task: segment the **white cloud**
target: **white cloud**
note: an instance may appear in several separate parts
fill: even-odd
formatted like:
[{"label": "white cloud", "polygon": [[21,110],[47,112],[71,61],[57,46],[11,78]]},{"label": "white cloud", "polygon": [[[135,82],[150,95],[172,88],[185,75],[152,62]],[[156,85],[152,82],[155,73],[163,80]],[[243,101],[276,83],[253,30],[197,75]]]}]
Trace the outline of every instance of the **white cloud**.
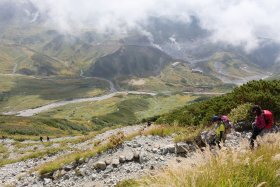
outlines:
[{"label": "white cloud", "polygon": [[212,41],[220,41],[227,42],[231,44],[244,46],[248,51],[258,46],[258,37],[267,37],[280,41],[280,24],[277,23],[280,18],[280,1],[278,0],[186,0],[139,0],[135,1],[131,0],[44,0],[30,0],[43,12],[48,12],[50,19],[50,23],[55,23],[61,30],[70,31],[86,28],[94,28],[101,31],[108,29],[120,32],[125,32],[129,29],[139,28],[139,23],[144,22],[151,16],[164,17],[181,21],[189,21],[189,16],[194,15],[199,18],[202,27],[213,32]]}]

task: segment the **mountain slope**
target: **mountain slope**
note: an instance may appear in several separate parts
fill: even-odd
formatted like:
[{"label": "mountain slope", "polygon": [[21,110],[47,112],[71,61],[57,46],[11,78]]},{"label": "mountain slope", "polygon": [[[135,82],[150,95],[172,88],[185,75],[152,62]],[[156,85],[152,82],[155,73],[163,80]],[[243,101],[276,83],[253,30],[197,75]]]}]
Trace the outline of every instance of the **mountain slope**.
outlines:
[{"label": "mountain slope", "polygon": [[158,49],[150,47],[130,46],[123,46],[114,53],[100,58],[86,71],[86,75],[93,76],[102,77],[112,79],[123,77],[135,76],[140,77],[144,77],[158,75],[165,66],[171,62],[172,58],[164,53]]}]

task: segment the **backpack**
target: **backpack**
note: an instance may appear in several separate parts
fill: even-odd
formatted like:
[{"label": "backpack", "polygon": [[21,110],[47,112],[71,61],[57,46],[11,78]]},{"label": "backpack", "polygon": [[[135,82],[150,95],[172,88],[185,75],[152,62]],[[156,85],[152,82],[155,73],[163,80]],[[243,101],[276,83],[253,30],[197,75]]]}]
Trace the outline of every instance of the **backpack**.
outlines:
[{"label": "backpack", "polygon": [[264,127],[267,129],[268,129],[272,128],[273,122],[274,124],[273,116],[272,112],[268,110],[263,110],[263,114],[266,126]]},{"label": "backpack", "polygon": [[224,115],[221,117],[221,118],[224,125],[226,129],[230,129],[232,126],[229,120],[228,116]]}]

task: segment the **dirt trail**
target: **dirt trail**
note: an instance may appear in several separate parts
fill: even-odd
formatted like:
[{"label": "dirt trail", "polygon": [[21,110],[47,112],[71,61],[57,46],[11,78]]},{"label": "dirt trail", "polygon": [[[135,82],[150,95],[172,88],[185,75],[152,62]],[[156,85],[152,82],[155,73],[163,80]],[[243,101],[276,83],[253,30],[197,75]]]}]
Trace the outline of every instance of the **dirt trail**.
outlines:
[{"label": "dirt trail", "polygon": [[[82,150],[88,149],[93,147],[93,143],[97,141],[105,141],[106,139],[114,134],[118,133],[119,131],[123,131],[125,135],[132,134],[130,133],[136,132],[143,128],[143,125],[134,125],[136,126],[132,126],[122,127],[117,129],[109,130],[94,137],[93,138],[81,143],[69,145],[70,149],[59,152],[53,155],[47,155],[42,158],[29,159],[29,160],[17,162],[15,163],[6,165],[0,168],[0,186],[4,184],[12,183],[16,181],[18,177],[26,175],[29,172],[36,167],[50,161],[54,160],[59,157],[70,153],[77,149]],[[7,141],[7,143],[3,142],[4,145],[9,146],[11,142]],[[60,139],[54,139],[54,141],[58,140],[62,140]],[[77,137],[73,137],[74,140]]]}]

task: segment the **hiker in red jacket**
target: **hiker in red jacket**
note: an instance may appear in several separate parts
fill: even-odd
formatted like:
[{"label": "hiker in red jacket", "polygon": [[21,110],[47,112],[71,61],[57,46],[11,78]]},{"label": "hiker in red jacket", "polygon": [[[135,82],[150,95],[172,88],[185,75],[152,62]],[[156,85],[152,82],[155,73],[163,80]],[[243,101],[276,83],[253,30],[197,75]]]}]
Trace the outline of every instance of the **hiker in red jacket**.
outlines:
[{"label": "hiker in red jacket", "polygon": [[253,105],[252,112],[256,115],[255,120],[255,121],[253,124],[253,132],[252,136],[250,140],[251,148],[254,148],[254,142],[259,134],[265,130],[267,130],[266,131],[271,129],[273,125],[273,116],[271,112],[267,110],[262,110],[260,106],[256,105],[254,107]]}]

